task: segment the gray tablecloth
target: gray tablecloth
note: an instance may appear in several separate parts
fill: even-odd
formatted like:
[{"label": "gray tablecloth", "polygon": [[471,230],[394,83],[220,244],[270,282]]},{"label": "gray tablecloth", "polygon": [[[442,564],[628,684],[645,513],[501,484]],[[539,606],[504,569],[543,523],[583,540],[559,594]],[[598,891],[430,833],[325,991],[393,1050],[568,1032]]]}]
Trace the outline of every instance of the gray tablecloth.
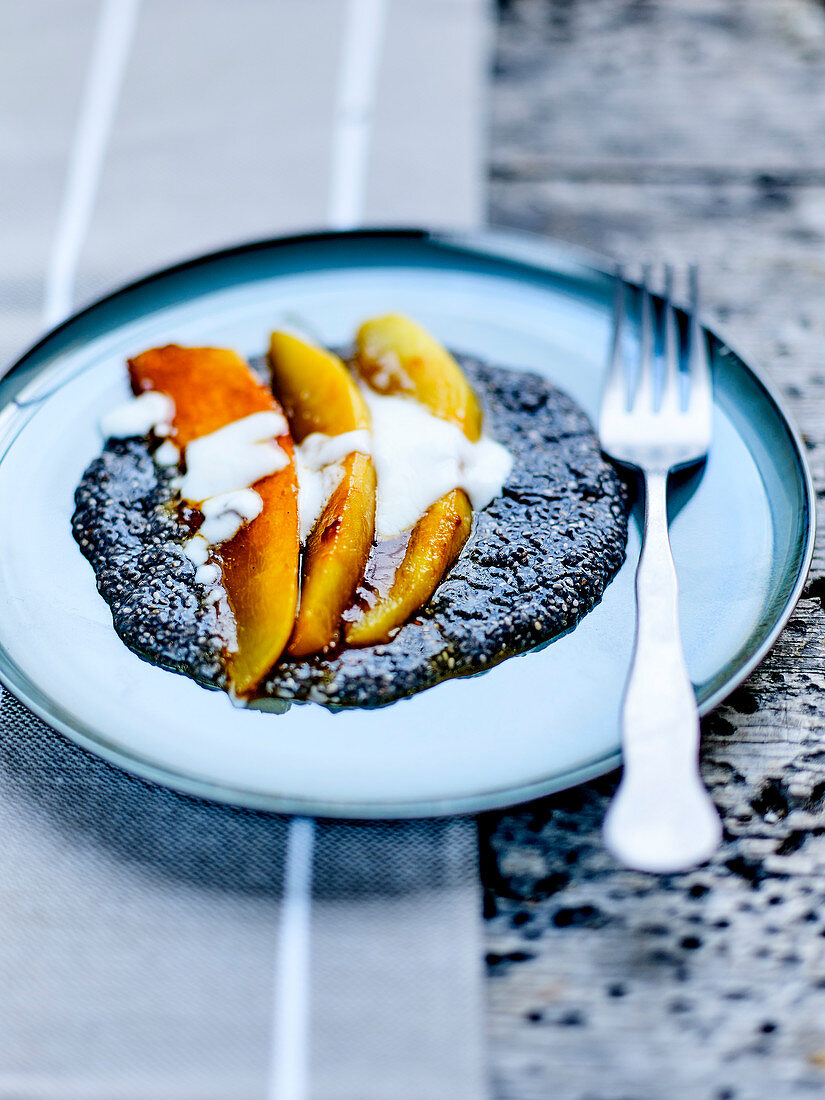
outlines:
[{"label": "gray tablecloth", "polygon": [[[0,1097],[330,1100],[460,1100],[484,1095],[476,829],[471,821],[381,824],[295,821],[199,802],[117,772],[47,728],[6,693],[0,721]],[[488,25],[481,0],[33,0],[0,6],[0,256],[0,353],[5,364],[43,328],[79,304],[155,266],[237,240],[329,224],[424,222],[471,226],[481,214],[481,111]]]}]

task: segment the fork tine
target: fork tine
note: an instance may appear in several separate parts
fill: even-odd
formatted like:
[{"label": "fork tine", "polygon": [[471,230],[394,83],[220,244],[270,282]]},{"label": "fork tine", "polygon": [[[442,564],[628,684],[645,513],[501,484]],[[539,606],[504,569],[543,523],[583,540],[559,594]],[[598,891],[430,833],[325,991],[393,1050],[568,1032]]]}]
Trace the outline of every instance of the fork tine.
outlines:
[{"label": "fork tine", "polygon": [[706,339],[699,318],[699,278],[697,265],[692,264],[689,270],[690,298],[689,302],[690,316],[690,332],[688,362],[689,387],[688,413],[696,415],[709,415],[712,401],[712,384]]},{"label": "fork tine", "polygon": [[622,339],[625,319],[625,292],[624,268],[618,263],[615,268],[613,334],[609,364],[602,391],[602,410],[625,411],[628,404],[628,390],[626,373],[624,363]]},{"label": "fork tine", "polygon": [[668,263],[665,266],[664,291],[664,334],[663,349],[664,371],[661,406],[664,411],[677,411],[680,406],[679,373],[679,349],[678,330],[675,310],[673,304],[673,293],[674,273],[672,264]]},{"label": "fork tine", "polygon": [[652,409],[654,393],[653,374],[654,365],[653,344],[653,317],[652,300],[649,288],[651,269],[650,264],[645,264],[642,269],[641,294],[641,333],[638,377],[633,406]]}]

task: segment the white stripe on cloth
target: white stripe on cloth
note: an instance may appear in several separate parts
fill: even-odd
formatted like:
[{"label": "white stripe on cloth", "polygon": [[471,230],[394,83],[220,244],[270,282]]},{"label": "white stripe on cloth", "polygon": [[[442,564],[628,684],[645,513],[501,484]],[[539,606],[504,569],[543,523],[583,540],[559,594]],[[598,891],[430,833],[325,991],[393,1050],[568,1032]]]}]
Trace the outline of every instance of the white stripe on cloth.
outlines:
[{"label": "white stripe on cloth", "polygon": [[140,0],[102,0],[92,55],[85,86],[79,121],[72,149],[56,235],[47,271],[42,319],[44,327],[49,328],[65,318],[71,311],[75,279],[80,253],[89,224],[135,27]]},{"label": "white stripe on cloth", "polygon": [[387,0],[349,0],[340,66],[332,154],[328,220],[331,228],[344,229],[354,227],[362,221],[366,186],[368,154],[374,99],[386,17]]},{"label": "white stripe on cloth", "polygon": [[[267,1100],[307,1100],[309,1073],[309,981],[312,850],[315,839],[315,822],[300,816],[290,823],[284,877],[284,894],[275,973],[275,1010],[273,1023],[272,1058]],[[386,0],[349,0],[339,70],[338,95],[332,141],[328,221],[332,229],[353,228],[362,218],[370,126],[377,73],[383,35]]]},{"label": "white stripe on cloth", "polygon": [[[297,818],[291,822],[288,838],[280,934],[275,977],[273,1030],[268,1100],[306,1100],[308,1092],[310,945],[312,866],[315,826],[311,819]],[[348,228],[359,224],[363,211],[371,117],[385,21],[386,0],[349,0],[339,71],[335,124],[332,140],[328,221],[332,228]]]},{"label": "white stripe on cloth", "polygon": [[276,956],[271,1058],[267,1100],[304,1100],[307,1094],[309,1045],[309,988],[312,869],[315,829],[314,820],[306,818],[293,818],[289,828],[283,890],[280,933]]}]

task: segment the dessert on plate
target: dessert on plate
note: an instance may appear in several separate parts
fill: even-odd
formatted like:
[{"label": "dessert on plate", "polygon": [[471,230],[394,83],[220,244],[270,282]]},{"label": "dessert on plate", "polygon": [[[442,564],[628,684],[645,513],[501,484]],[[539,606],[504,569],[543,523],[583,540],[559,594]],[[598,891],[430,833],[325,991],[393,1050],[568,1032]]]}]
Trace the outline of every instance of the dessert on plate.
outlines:
[{"label": "dessert on plate", "polygon": [[455,676],[476,673],[549,641],[572,626],[596,604],[623,560],[628,518],[624,490],[614,470],[602,458],[591,425],[572,400],[536,374],[499,368],[449,351],[417,323],[400,314],[366,320],[347,351],[328,349],[292,331],[272,332],[268,355],[248,362],[229,349],[168,345],[139,353],[127,363],[133,397],[102,418],[105,447],[86,471],[77,490],[72,528],[123,641],[141,657],[245,701],[312,701],[333,707],[384,705]]}]

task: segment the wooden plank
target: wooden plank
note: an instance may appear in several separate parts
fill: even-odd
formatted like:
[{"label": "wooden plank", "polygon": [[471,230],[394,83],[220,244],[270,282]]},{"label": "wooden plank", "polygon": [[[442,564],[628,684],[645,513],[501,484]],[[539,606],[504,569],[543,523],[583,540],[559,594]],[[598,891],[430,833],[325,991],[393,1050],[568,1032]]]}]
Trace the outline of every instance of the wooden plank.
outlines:
[{"label": "wooden plank", "polygon": [[[726,845],[707,868],[658,880],[618,868],[602,850],[599,828],[615,782],[610,777],[520,811],[486,817],[482,850],[487,891],[491,1047],[497,1100],[734,1097],[738,1100],[817,1094],[825,1088],[825,759],[821,730],[825,706],[825,559],[820,545],[807,594],[773,652],[750,680],[704,723],[703,773],[725,817]],[[825,310],[825,201],[821,136],[825,127],[825,13],[819,5],[796,0],[744,4],[681,0],[662,3],[540,4],[525,0],[506,5],[499,30],[494,107],[492,215],[495,222],[555,236],[625,260],[656,258],[701,261],[708,316],[777,383],[806,437],[819,495],[825,498]]]}]

